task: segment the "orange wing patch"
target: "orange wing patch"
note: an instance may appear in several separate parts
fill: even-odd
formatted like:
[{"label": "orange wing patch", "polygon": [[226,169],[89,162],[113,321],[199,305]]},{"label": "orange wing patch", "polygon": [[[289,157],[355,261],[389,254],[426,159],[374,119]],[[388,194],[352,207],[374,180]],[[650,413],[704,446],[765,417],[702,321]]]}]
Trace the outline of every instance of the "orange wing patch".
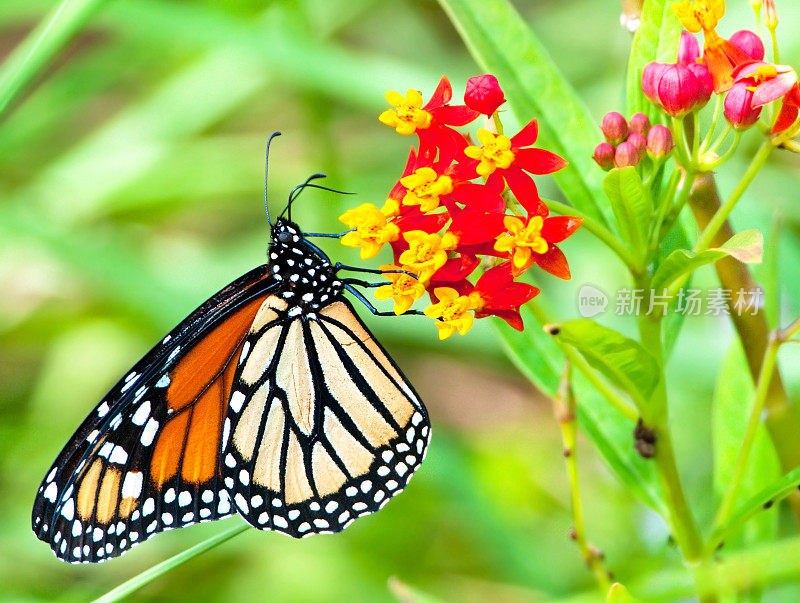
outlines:
[{"label": "orange wing patch", "polygon": [[219,441],[223,418],[227,407],[236,364],[233,360],[239,356],[244,339],[264,300],[260,298],[249,303],[216,328],[181,359],[170,375],[170,383],[167,392],[167,403],[174,416],[164,427],[158,437],[151,462],[151,479],[160,487],[180,470],[182,479],[187,482],[198,483],[211,479],[216,472]]}]

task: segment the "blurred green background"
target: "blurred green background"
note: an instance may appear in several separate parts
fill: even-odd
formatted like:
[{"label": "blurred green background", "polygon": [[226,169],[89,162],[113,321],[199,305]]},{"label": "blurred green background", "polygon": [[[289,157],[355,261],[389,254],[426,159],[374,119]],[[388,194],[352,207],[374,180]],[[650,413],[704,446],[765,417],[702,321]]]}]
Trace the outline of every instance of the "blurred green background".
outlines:
[{"label": "blurred green background", "polygon": [[[150,566],[241,521],[237,518],[163,534],[120,559],[94,567],[61,564],[30,530],[30,506],[43,473],[93,404],[148,347],[215,290],[266,259],[267,228],[262,205],[264,143],[269,132],[282,130],[271,157],[270,200],[274,212],[283,207],[289,189],[315,171],[327,172],[330,186],[358,193],[355,198],[308,191],[293,212],[307,230],[338,231],[337,217],[346,207],[369,201],[379,205],[401,172],[410,142],[377,122],[386,89],[419,88],[428,97],[442,74],[450,76],[458,100],[467,77],[480,73],[439,5],[431,1],[386,2],[364,0],[261,2],[254,0],[128,0],[109,3],[75,36],[0,119],[0,518],[0,597],[9,600],[85,600],[99,595]],[[467,337],[438,342],[434,325],[424,318],[374,319],[366,319],[426,400],[436,432],[426,462],[407,491],[380,513],[361,520],[342,534],[295,541],[276,534],[250,531],[162,577],[136,594],[136,599],[269,600],[288,601],[387,600],[410,589],[446,600],[538,601],[565,598],[598,600],[592,581],[567,533],[572,521],[559,432],[549,403],[507,361],[491,320],[481,321]],[[678,597],[688,581],[661,519],[642,505],[611,475],[587,441],[579,441],[579,458],[588,536],[602,550],[615,577],[655,599]],[[621,109],[630,34],[619,26],[620,4],[601,0],[515,1],[516,6],[599,121],[606,111]],[[716,375],[733,338],[726,317],[688,318],[669,367],[678,458],[696,515],[707,522],[711,513],[711,404]],[[780,277],[782,322],[800,313],[800,160],[779,152],[732,216],[736,228],[762,228],[772,245]],[[557,318],[575,318],[577,288],[591,282],[613,298],[601,322],[631,332],[631,324],[614,316],[613,293],[626,284],[622,267],[584,231],[563,245],[573,271],[571,283],[536,274],[543,302]],[[0,0],[0,57],[7,55],[56,3],[45,0]],[[800,66],[800,5],[778,1],[783,62]],[[800,395],[800,349],[786,345],[780,360],[790,394]],[[749,1],[730,2],[723,33],[753,25]],[[787,583],[768,591],[767,600],[799,600],[800,588]],[[728,192],[745,162],[727,164],[720,176],[721,189]],[[357,262],[357,253],[333,244],[325,248],[344,262]],[[695,287],[716,287],[710,268],[696,278]],[[558,196],[550,181],[540,179],[544,195]],[[787,517],[775,529],[793,534]],[[750,135],[743,146],[751,150],[758,141]],[[506,128],[516,127],[509,111]]]}]

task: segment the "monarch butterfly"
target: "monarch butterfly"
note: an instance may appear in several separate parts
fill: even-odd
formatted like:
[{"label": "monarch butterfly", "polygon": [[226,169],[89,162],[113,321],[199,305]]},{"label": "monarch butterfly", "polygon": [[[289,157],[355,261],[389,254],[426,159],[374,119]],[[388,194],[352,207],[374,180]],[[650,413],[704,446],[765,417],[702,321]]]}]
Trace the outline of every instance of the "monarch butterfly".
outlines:
[{"label": "monarch butterfly", "polygon": [[[429,415],[413,388],[357,315],[343,292],[350,291],[377,313],[352,285],[364,282],[340,277],[341,263],[334,264],[289,217],[272,222],[269,262],[243,275],[211,297],[164,337],[113,387],[78,428],[43,479],[34,502],[32,524],[38,538],[49,543],[58,558],[71,563],[99,562],[119,555],[156,533],[239,513],[252,526],[297,537],[341,531],[360,516],[377,511],[403,489],[424,458],[430,436]],[[286,209],[304,187],[325,188],[310,183],[314,176],[293,191]]]}]

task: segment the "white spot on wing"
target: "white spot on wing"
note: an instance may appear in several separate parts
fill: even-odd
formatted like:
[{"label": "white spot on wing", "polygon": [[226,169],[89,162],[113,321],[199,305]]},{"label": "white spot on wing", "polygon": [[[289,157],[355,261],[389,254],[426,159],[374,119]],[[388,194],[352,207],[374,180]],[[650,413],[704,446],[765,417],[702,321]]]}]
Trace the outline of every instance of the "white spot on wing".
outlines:
[{"label": "white spot on wing", "polygon": [[44,498],[51,502],[55,502],[55,498],[57,494],[57,486],[55,482],[51,482],[47,487],[44,492]]},{"label": "white spot on wing", "polygon": [[230,407],[235,413],[239,413],[245,400],[245,396],[241,391],[237,391],[232,394],[229,402]]},{"label": "white spot on wing", "polygon": [[121,446],[117,445],[113,449],[109,457],[109,461],[115,463],[119,464],[123,464],[127,462],[128,458],[128,454]]},{"label": "white spot on wing", "polygon": [[149,400],[143,403],[137,408],[136,412],[132,415],[131,420],[135,425],[140,426],[144,424],[147,419],[150,415],[151,411],[151,404]]},{"label": "white spot on wing", "polygon": [[122,486],[122,498],[133,497],[137,497],[141,494],[143,481],[143,472],[128,472],[125,477]]},{"label": "white spot on wing", "polygon": [[156,420],[151,417],[147,423],[142,433],[140,440],[142,445],[146,446],[150,446],[152,443],[158,430],[159,424]]}]

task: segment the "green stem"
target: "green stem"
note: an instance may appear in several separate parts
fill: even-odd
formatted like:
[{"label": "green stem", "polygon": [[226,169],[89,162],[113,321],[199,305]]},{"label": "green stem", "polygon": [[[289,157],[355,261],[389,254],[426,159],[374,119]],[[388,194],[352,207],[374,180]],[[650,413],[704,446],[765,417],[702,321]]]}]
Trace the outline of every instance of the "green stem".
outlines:
[{"label": "green stem", "polygon": [[64,0],[58,6],[51,10],[15,49],[0,68],[0,118],[6,113],[12,103],[21,93],[41,72],[44,67],[108,0]]},{"label": "green stem", "polygon": [[710,163],[701,163],[702,171],[710,171],[716,169],[730,159],[738,147],[742,134],[739,130],[735,134],[734,139],[730,147],[722,156]]},{"label": "green stem", "polygon": [[710,147],[706,151],[712,153],[716,151],[721,145],[728,136],[732,130],[732,126],[728,123],[723,131]]},{"label": "green stem", "polygon": [[[707,592],[704,574],[708,562],[703,545],[703,541],[687,500],[676,463],[669,424],[667,392],[663,368],[662,323],[660,315],[642,315],[638,318],[641,342],[644,348],[654,356],[661,367],[661,374],[659,382],[648,405],[643,409],[642,418],[646,426],[653,429],[657,437],[656,452],[653,458],[658,476],[664,493],[669,515],[668,521],[675,539],[684,557],[692,572],[699,592]],[[643,277],[636,280],[635,287],[646,291],[650,289],[650,277]]]},{"label": "green stem", "polygon": [[768,158],[773,148],[772,143],[768,140],[761,145],[745,173],[730,195],[711,219],[701,234],[694,248],[695,253],[703,251],[710,247],[715,236],[725,223],[730,214]]},{"label": "green stem", "polygon": [[158,577],[209,550],[240,534],[251,527],[246,524],[237,526],[210,538],[148,569],[113,589],[97,599],[93,603],[108,603],[121,600],[152,581]]},{"label": "green stem", "polygon": [[[662,235],[662,227],[667,216],[676,194],[678,185],[680,183],[682,171],[676,167],[673,171],[658,208],[656,218],[649,236],[648,254],[647,255],[648,261],[654,256],[661,241]],[[663,229],[665,232],[669,229]]]},{"label": "green stem", "polygon": [[701,156],[706,152],[718,125],[722,111],[724,95],[717,95],[712,121],[708,132],[700,146],[699,155]]},{"label": "green stem", "polygon": [[777,362],[777,356],[780,346],[800,330],[800,318],[791,325],[785,329],[774,332],[771,336],[765,352],[758,379],[753,407],[750,413],[744,436],[735,462],[731,478],[720,505],[714,524],[715,529],[730,519],[735,507],[742,482],[749,464],[750,456],[755,440],[758,428],[762,422],[762,415]]},{"label": "green stem", "polygon": [[734,466],[731,479],[725,492],[714,523],[714,528],[718,527],[729,519],[735,507],[744,476],[748,466],[750,455],[761,419],[768,390],[774,371],[779,346],[773,338],[768,345],[759,377],[756,392],[755,401],[748,420],[745,433]]},{"label": "green stem", "polygon": [[577,443],[576,402],[571,385],[571,367],[567,361],[557,393],[553,400],[554,410],[562,435],[563,452],[567,466],[570,487],[571,503],[573,519],[573,530],[570,535],[575,541],[587,566],[593,574],[602,593],[606,594],[611,586],[609,574],[603,565],[602,554],[587,541],[579,485],[577,461]]},{"label": "green stem", "polygon": [[597,221],[586,214],[567,204],[550,199],[541,199],[552,210],[561,215],[572,215],[583,219],[583,227],[612,250],[629,269],[632,273],[637,274],[643,271],[642,266],[624,246],[620,241],[619,237],[613,234]]},{"label": "green stem", "polygon": [[686,140],[684,124],[683,120],[673,117],[671,119],[671,128],[675,144],[676,145],[675,150],[679,157],[681,163],[685,166],[692,165],[691,157],[692,155],[688,145],[688,141]]}]

